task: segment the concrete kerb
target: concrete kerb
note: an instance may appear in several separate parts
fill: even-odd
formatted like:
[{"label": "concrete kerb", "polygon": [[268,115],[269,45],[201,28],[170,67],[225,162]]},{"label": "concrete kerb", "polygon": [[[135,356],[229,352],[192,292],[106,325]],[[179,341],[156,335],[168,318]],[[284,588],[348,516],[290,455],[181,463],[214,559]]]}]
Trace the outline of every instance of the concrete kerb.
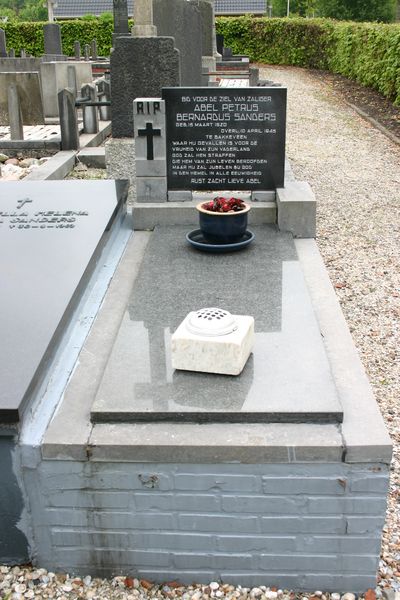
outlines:
[{"label": "concrete kerb", "polygon": [[354,344],[321,256],[314,240],[295,240],[296,248],[308,287],[316,316],[317,316],[339,395],[344,409],[344,420],[342,426],[342,432],[344,444],[344,461],[349,463],[374,462],[390,463],[392,452],[392,445],[370,385]]},{"label": "concrete kerb", "polygon": [[106,168],[105,153],[105,148],[103,147],[91,148],[93,147],[86,147],[79,151],[77,155],[77,159],[84,164],[89,167],[104,169]]},{"label": "concrete kerb", "polygon": [[315,238],[316,234],[316,198],[308,183],[302,181],[288,180],[284,188],[276,189],[276,195],[278,222],[278,226],[281,231],[290,231],[295,238]]},{"label": "concrete kerb", "polygon": [[61,180],[74,168],[76,160],[76,152],[72,149],[67,151],[61,151],[56,154],[40,167],[25,177],[25,180],[33,181],[48,180]]},{"label": "concrete kerb", "polygon": [[81,150],[76,150],[59,151],[40,167],[26,176],[26,180],[36,181],[41,180],[61,180],[73,169],[76,163],[77,157],[81,160],[81,151],[84,158],[82,162],[91,166],[97,166],[100,168],[105,168],[104,148],[96,148],[107,136],[111,130],[111,122],[101,122],[101,128],[99,132],[95,134],[84,134],[80,136],[80,142]]},{"label": "concrete kerb", "polygon": [[99,132],[92,134],[86,134],[84,133],[80,135],[80,148],[95,147],[99,146],[111,133],[111,121],[99,121]]},{"label": "concrete kerb", "polygon": [[[133,207],[133,226],[135,230],[152,230],[156,226],[184,225],[193,226],[198,225],[198,215],[195,209],[197,201],[187,202],[142,203],[136,202]],[[257,202],[252,205],[252,209],[249,214],[249,225],[272,223],[276,223],[276,206],[275,202]]]}]

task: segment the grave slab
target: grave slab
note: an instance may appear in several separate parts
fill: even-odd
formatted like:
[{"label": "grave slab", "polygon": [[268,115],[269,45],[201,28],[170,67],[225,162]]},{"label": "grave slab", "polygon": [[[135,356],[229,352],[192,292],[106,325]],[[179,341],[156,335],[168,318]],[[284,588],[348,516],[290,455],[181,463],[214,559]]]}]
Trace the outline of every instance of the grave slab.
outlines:
[{"label": "grave slab", "polygon": [[0,255],[5,258],[0,263],[0,277],[4,283],[0,300],[0,329],[2,333],[2,343],[0,349],[0,422],[15,422],[19,420],[31,395],[40,383],[62,333],[84,289],[87,280],[109,235],[113,224],[119,222],[117,215],[123,212],[126,195],[126,182],[102,181],[84,182],[80,181],[30,182],[4,182],[0,188]]},{"label": "grave slab", "polygon": [[[203,254],[187,246],[185,239],[186,227],[155,228],[148,245],[91,411],[92,422],[141,422],[145,421],[234,422],[340,423],[343,416],[320,333],[298,259],[292,236],[278,231],[274,225],[255,226],[256,242],[240,253]],[[177,371],[171,368],[170,337],[188,312],[207,306],[217,306],[235,314],[249,314],[255,318],[255,344],[253,353],[239,377]]]}]

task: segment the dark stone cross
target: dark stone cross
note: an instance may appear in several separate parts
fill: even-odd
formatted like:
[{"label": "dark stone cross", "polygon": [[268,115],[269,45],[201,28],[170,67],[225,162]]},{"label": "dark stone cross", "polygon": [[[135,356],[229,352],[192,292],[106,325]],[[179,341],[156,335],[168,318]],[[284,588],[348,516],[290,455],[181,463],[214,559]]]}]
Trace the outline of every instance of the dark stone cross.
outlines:
[{"label": "dark stone cross", "polygon": [[153,129],[153,123],[146,123],[146,128],[138,131],[139,136],[143,137],[144,135],[147,139],[147,160],[154,160],[154,155],[153,136],[161,136],[161,129]]}]

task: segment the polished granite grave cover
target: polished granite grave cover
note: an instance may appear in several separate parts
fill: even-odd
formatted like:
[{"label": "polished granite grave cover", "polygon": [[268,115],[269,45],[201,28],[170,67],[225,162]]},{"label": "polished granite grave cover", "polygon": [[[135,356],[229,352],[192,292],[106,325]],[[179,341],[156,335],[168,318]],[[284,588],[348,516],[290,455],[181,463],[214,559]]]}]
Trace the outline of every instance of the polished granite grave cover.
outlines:
[{"label": "polished granite grave cover", "polygon": [[[181,226],[156,229],[151,236],[121,324],[91,411],[91,421],[96,422],[184,421],[203,422],[222,421],[237,422],[341,422],[343,417],[323,343],[291,235],[280,232],[273,226],[254,226],[256,241],[244,251],[224,254],[204,254],[188,246],[185,237],[187,229]],[[252,315],[255,320],[255,344],[254,351],[239,377],[172,370],[169,338],[189,311],[215,305],[234,314]]]},{"label": "polished granite grave cover", "polygon": [[0,185],[0,279],[1,283],[0,306],[0,422],[14,422],[18,421],[31,392],[40,381],[46,366],[54,351],[61,333],[84,288],[87,279],[108,236],[108,231],[126,199],[126,182],[102,181],[44,181],[40,182],[5,182]]}]

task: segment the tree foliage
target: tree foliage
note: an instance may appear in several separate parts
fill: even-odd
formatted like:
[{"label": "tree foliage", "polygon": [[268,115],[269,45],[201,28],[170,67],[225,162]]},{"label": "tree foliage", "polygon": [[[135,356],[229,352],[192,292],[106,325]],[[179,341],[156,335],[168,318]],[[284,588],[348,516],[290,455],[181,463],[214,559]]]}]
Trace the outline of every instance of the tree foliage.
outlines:
[{"label": "tree foliage", "polygon": [[29,21],[42,21],[47,19],[47,8],[43,4],[43,0],[0,0],[0,17],[6,17],[10,20]]},{"label": "tree foliage", "polygon": [[375,21],[390,22],[395,20],[396,0],[317,0],[318,8],[318,12],[320,16],[343,20],[366,21]]},{"label": "tree foliage", "polygon": [[[289,0],[290,12],[290,16],[316,16],[332,18],[339,20],[368,21],[373,21],[392,22],[395,18],[397,0],[293,0]],[[273,16],[282,17],[287,15],[287,6],[288,0],[273,0]]]},{"label": "tree foliage", "polygon": [[[316,0],[290,0],[289,2],[290,16],[314,16]],[[288,4],[287,0],[273,0],[272,4],[273,6],[273,17],[283,17],[287,15],[287,10]]]}]

